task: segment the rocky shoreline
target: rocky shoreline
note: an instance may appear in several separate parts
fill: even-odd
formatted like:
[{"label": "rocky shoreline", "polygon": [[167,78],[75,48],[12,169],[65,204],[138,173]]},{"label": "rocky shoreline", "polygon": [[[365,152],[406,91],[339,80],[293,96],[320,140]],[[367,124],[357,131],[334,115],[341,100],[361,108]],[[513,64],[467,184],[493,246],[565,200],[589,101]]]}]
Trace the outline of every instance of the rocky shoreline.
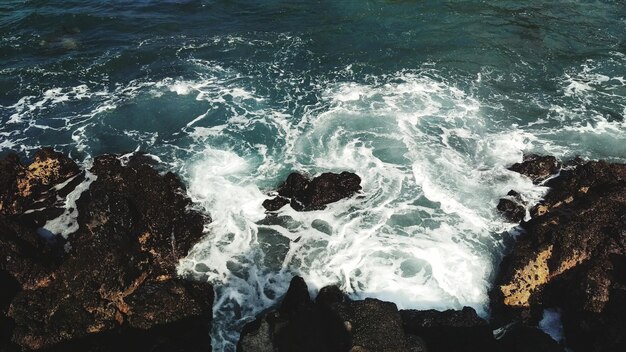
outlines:
[{"label": "rocky shoreline", "polygon": [[50,234],[41,237],[41,226],[61,213],[59,201],[71,191],[59,186],[78,187],[73,178],[85,179],[84,174],[70,158],[48,149],[38,151],[30,165],[23,165],[14,154],[0,162],[0,243],[2,287],[11,287],[2,296],[2,338],[0,345],[2,351],[208,351],[211,347],[209,332],[212,318],[213,288],[208,284],[186,281],[176,277],[176,264],[202,236],[204,223],[209,220],[199,213],[188,209],[192,202],[185,196],[182,182],[172,173],[162,175],[138,158],[127,160],[124,166],[117,156],[108,155],[96,158],[90,171],[96,178],[80,196],[75,209],[78,228],[66,238]]},{"label": "rocky shoreline", "polygon": [[[26,166],[13,153],[0,162],[0,351],[211,351],[210,331],[214,290],[209,284],[184,280],[176,275],[176,264],[203,235],[203,227],[211,219],[193,209],[180,179],[172,173],[159,174],[151,165],[151,159],[136,153],[129,156],[104,155],[95,159],[90,170],[82,170],[73,160],[48,148],[42,148]],[[238,352],[261,351],[399,351],[565,351],[626,351],[626,165],[576,159],[564,164],[550,156],[526,155],[522,163],[511,165],[511,169],[551,188],[539,205],[526,204],[524,195],[512,190],[498,203],[498,208],[509,221],[520,224],[521,234],[503,260],[491,292],[491,321],[480,318],[472,308],[444,311],[398,310],[394,303],[370,299],[351,301],[335,286],[324,287],[313,300],[303,279],[295,276],[279,306],[245,325],[237,348]],[[270,213],[288,204],[298,211],[316,210],[361,191],[359,176],[345,172],[340,174],[326,173],[312,179],[299,173],[293,173],[263,205]],[[538,328],[546,311],[560,312],[564,340],[559,344]],[[76,195],[74,207],[63,204],[70,194]]]},{"label": "rocky shoreline", "polygon": [[519,224],[524,233],[519,237],[511,251],[502,262],[492,295],[493,318],[501,321],[514,320],[535,326],[547,308],[561,312],[565,345],[573,351],[626,351],[626,165],[594,161],[572,160],[565,169],[555,168],[555,160],[539,164],[540,157],[532,156],[517,168],[523,175],[525,170],[532,170],[528,176],[559,173],[558,177],[551,178],[544,184],[550,189],[541,202],[530,209],[531,220]]}]

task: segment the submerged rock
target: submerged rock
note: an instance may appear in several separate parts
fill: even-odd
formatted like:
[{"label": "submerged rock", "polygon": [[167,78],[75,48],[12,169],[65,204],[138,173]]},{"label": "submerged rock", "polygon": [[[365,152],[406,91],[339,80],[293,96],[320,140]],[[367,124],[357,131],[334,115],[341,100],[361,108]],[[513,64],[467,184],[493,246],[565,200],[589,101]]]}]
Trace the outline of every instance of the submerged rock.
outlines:
[{"label": "submerged rock", "polygon": [[[96,158],[91,171],[98,177],[77,201],[79,230],[69,236],[69,252],[60,251],[38,237],[31,223],[21,221],[18,207],[12,207],[14,214],[0,216],[0,253],[3,257],[0,273],[13,279],[17,288],[10,298],[3,324],[10,327],[4,330],[22,350],[68,351],[107,351],[130,350],[171,351],[210,351],[209,333],[212,315],[213,290],[209,284],[189,282],[176,277],[176,264],[201,237],[206,219],[200,213],[190,210],[191,201],[184,195],[183,183],[172,173],[161,175],[150,166],[139,162],[123,165],[115,155]],[[70,168],[71,172],[48,172],[51,168],[43,168],[46,172],[28,171],[34,175],[30,188],[33,199],[38,197],[38,192],[55,187],[78,169]],[[18,168],[18,177],[24,169],[10,156],[8,162]],[[11,202],[17,198],[3,197],[4,204],[27,204]],[[2,195],[11,194],[11,189],[1,188]],[[11,187],[15,183],[8,182],[1,185]]]},{"label": "submerged rock", "polygon": [[550,189],[543,202],[532,211],[533,219],[521,225],[525,232],[518,240],[511,253],[504,258],[497,278],[492,303],[499,316],[515,317],[530,322],[536,322],[545,308],[558,307],[562,313],[565,343],[575,351],[611,351],[626,350],[626,165],[592,161],[561,172],[560,176],[547,182]]},{"label": "submerged rock", "polygon": [[326,205],[351,196],[362,189],[360,185],[361,180],[359,176],[353,173],[347,172],[342,172],[341,174],[331,173],[324,173],[316,177],[311,180],[302,174],[298,173],[293,173],[289,175],[287,179],[278,189],[278,197],[264,201],[263,206],[269,211],[276,211],[286,204],[290,203],[295,210],[302,211],[324,209]]},{"label": "submerged rock", "polygon": [[516,163],[509,167],[509,170],[517,172],[530,178],[533,182],[537,184],[558,173],[561,167],[561,163],[553,156],[541,156],[534,154],[525,154],[522,163]]}]

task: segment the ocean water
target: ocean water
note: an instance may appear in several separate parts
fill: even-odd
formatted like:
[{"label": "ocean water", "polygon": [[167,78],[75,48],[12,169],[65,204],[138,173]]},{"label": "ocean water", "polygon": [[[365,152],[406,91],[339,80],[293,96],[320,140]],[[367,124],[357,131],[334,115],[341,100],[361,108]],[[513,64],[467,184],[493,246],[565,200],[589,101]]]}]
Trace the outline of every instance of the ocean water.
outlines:
[{"label": "ocean water", "polygon": [[[196,207],[211,214],[205,237],[179,265],[180,274],[214,283],[216,290],[214,350],[232,352],[243,324],[278,302],[294,273],[305,277],[313,293],[326,284],[337,284],[354,298],[375,297],[395,302],[401,308],[460,308],[467,305],[488,317],[488,293],[498,261],[516,233],[494,210],[499,198],[514,188],[531,200],[538,200],[546,190],[505,169],[528,152],[549,153],[565,159],[578,155],[587,158],[626,162],[626,2],[569,0],[362,1],[56,0],[0,1],[0,156],[13,149],[28,158],[38,146],[53,146],[87,165],[101,153],[147,152],[162,161],[160,168],[180,174]],[[319,211],[299,213],[286,206],[275,216],[266,215],[260,203],[294,169],[314,175],[328,171],[354,171],[362,177],[363,193]],[[53,232],[67,235],[73,228],[71,216],[48,223]]]}]

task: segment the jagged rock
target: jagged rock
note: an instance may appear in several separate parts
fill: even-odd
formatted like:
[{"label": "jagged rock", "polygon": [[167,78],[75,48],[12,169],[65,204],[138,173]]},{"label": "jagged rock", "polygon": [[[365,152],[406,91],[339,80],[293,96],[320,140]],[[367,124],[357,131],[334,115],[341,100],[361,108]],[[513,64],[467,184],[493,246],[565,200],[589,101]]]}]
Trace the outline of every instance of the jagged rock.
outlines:
[{"label": "jagged rock", "polygon": [[471,352],[475,351],[492,352],[526,352],[538,347],[537,351],[562,352],[563,348],[538,329],[517,324],[508,326],[496,340],[489,324],[478,316],[472,308],[466,307],[459,311],[450,310],[442,312],[431,310],[424,311],[410,310],[398,311],[395,304],[374,299],[351,301],[335,286],[322,287],[314,303],[310,298],[306,284],[302,278],[294,277],[287,293],[278,309],[261,316],[244,327],[237,348],[237,352],[262,351],[273,352],[310,351],[349,352]]},{"label": "jagged rock", "polygon": [[237,348],[237,352],[258,351],[297,351],[301,352],[312,351],[344,352],[351,351],[372,351],[391,352],[412,351],[402,329],[402,322],[395,304],[372,299],[351,302],[347,301],[336,287],[323,288],[315,303],[310,299],[307,287],[302,278],[294,277],[279,309],[258,318],[244,327]]},{"label": "jagged rock", "polygon": [[419,336],[424,342],[429,351],[433,352],[440,351],[444,352],[467,351],[479,350],[484,351],[496,351],[496,342],[493,337],[492,330],[487,322],[479,317],[473,308],[468,307],[464,307],[461,311],[449,310],[441,312],[434,310],[416,311],[418,310],[404,310],[400,311],[405,332]]},{"label": "jagged rock", "polygon": [[283,207],[285,205],[290,203],[290,200],[286,198],[279,196],[272,199],[268,199],[263,202],[262,204],[265,209],[269,211],[276,211]]},{"label": "jagged rock", "polygon": [[541,203],[534,207],[530,214],[534,217],[542,215],[554,208],[558,208],[565,204],[566,205],[581,197],[586,197],[589,191],[594,192],[615,188],[619,188],[624,179],[626,179],[626,165],[618,164],[610,164],[604,161],[590,161],[571,169],[563,170],[558,177],[550,180],[545,185],[551,188]]},{"label": "jagged rock", "polygon": [[299,173],[293,173],[289,175],[287,179],[278,189],[279,197],[269,200],[263,201],[263,206],[270,211],[274,211],[279,209],[288,203],[296,210],[301,211],[324,209],[327,204],[335,202],[344,198],[350,197],[361,189],[360,184],[361,180],[359,176],[353,173],[347,172],[342,172],[341,174],[331,173],[324,173],[316,177],[311,180]]},{"label": "jagged rock", "polygon": [[34,289],[45,284],[49,281],[54,269],[58,265],[62,251],[61,242],[51,243],[39,236],[34,229],[23,225],[12,216],[0,215],[0,271],[4,271],[8,275],[18,282],[19,286],[28,289]]},{"label": "jagged rock", "polygon": [[360,177],[353,173],[343,172],[341,174],[325,173],[313,179],[308,187],[304,197],[298,197],[301,203],[312,208],[322,207],[327,204],[335,202],[344,198],[350,197],[361,189],[360,183],[361,181]]},{"label": "jagged rock", "polygon": [[499,316],[517,317],[529,322],[537,321],[544,308],[557,307],[561,309],[566,344],[575,351],[609,351],[626,350],[626,299],[626,273],[624,269],[626,261],[626,165],[601,162],[589,162],[561,172],[560,176],[551,180],[546,184],[551,188],[543,203],[536,207],[533,219],[521,225],[526,232],[518,240],[512,252],[504,258],[497,278],[492,303]]},{"label": "jagged rock", "polygon": [[283,184],[279,186],[278,190],[278,194],[286,198],[295,198],[306,190],[309,185],[311,181],[309,178],[302,174],[297,172],[294,172],[289,175],[286,180]]},{"label": "jagged rock", "polygon": [[342,307],[338,311],[341,317],[349,328],[352,335],[353,346],[358,346],[368,351],[384,351],[393,352],[409,351],[410,347],[409,343],[402,328],[402,320],[395,304],[390,302],[385,302],[375,299],[368,298],[362,301],[357,301],[349,302]]},{"label": "jagged rock", "polygon": [[512,190],[507,194],[507,198],[501,198],[496,208],[504,215],[504,217],[508,220],[512,222],[519,222],[524,219],[526,213],[525,204],[520,194]]},{"label": "jagged rock", "polygon": [[22,214],[30,209],[44,208],[48,210],[54,206],[57,200],[57,190],[52,188],[52,186],[60,185],[81,172],[75,162],[64,155],[49,148],[42,148],[35,153],[33,162],[27,166],[23,165],[15,154],[11,154],[0,162],[0,214],[11,215]]},{"label": "jagged rock", "polygon": [[558,173],[561,167],[561,163],[553,156],[541,156],[534,154],[525,154],[522,163],[516,163],[509,167],[509,170],[517,172],[530,178],[535,183],[539,183],[551,176]]},{"label": "jagged rock", "polygon": [[[12,338],[24,350],[61,351],[102,351],[135,350],[166,351],[210,351],[209,333],[212,314],[213,289],[209,284],[188,282],[176,277],[176,264],[202,235],[206,217],[190,209],[191,202],[184,194],[183,183],[172,173],[161,175],[151,167],[141,162],[122,164],[117,156],[96,157],[91,171],[98,177],[77,201],[79,230],[69,236],[69,253],[55,252],[53,247],[37,238],[33,228],[13,221],[20,214],[0,217],[0,254],[8,253],[0,269],[15,278],[19,286],[7,311]],[[53,181],[46,181],[46,189],[55,185]],[[31,187],[33,197],[41,187]],[[57,176],[56,181],[65,179]]]}]

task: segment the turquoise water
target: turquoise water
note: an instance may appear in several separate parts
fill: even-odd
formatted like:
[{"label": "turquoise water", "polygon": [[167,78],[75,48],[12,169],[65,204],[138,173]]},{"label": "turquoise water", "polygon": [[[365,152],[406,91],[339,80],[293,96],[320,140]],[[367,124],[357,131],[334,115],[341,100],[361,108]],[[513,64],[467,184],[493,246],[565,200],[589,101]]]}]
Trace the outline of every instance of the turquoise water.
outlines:
[{"label": "turquoise water", "polygon": [[[180,273],[215,283],[217,292],[215,338],[216,350],[231,351],[242,323],[280,299],[292,274],[302,274],[314,290],[335,282],[355,298],[372,296],[396,302],[402,308],[457,308],[468,304],[487,317],[487,291],[510,228],[495,211],[498,198],[513,188],[536,200],[546,191],[505,169],[528,151],[626,162],[626,2],[620,1],[333,1],[304,2],[258,1],[186,1],[4,0],[0,6],[0,155],[14,149],[28,157],[37,146],[52,145],[88,165],[93,155],[146,151],[162,161],[162,168],[181,174],[197,207],[210,213],[215,222],[207,226],[207,236],[181,264]],[[277,217],[266,217],[260,205],[266,194],[294,169],[314,174],[325,171],[353,170],[363,177],[363,194],[320,211],[302,214],[285,207]]]}]

